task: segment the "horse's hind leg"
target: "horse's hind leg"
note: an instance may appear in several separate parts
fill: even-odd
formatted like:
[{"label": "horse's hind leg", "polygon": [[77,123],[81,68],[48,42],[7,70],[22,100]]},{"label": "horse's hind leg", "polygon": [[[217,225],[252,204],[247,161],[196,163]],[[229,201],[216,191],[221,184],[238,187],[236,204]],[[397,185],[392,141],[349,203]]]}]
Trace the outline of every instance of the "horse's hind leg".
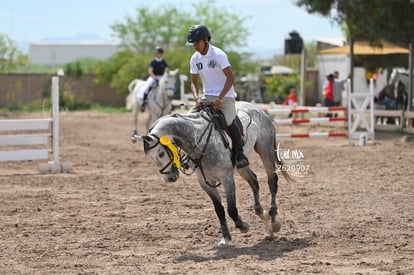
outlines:
[{"label": "horse's hind leg", "polygon": [[277,208],[276,197],[278,189],[278,177],[276,172],[275,157],[275,152],[268,149],[269,148],[275,148],[274,143],[263,146],[259,145],[255,148],[260,157],[262,161],[267,175],[268,181],[269,190],[271,195],[271,201],[269,210],[270,222],[269,237],[272,238],[274,237],[274,232],[278,232],[281,228],[281,223],[276,219],[277,213]]},{"label": "horse's hind leg", "polygon": [[275,169],[275,165],[274,162],[268,165],[267,166],[264,160],[264,164],[268,179],[268,184],[271,196],[271,202],[269,210],[270,222],[270,238],[273,238],[273,233],[276,232],[280,231],[281,227],[281,223],[276,219],[277,214],[277,210],[276,197],[278,189],[278,177]]},{"label": "horse's hind leg", "polygon": [[269,211],[269,215],[271,219],[271,226],[270,230],[271,236],[272,238],[273,236],[272,232],[276,232],[280,231],[281,227],[281,223],[276,219],[277,213],[276,197],[278,186],[278,177],[275,171],[271,174],[268,174],[268,183],[271,195],[271,203]]},{"label": "horse's hind leg", "polygon": [[255,214],[259,216],[261,220],[265,221],[269,220],[269,217],[266,213],[265,215],[263,209],[260,203],[259,192],[259,185],[256,174],[251,170],[249,166],[246,167],[242,169],[238,169],[238,172],[241,176],[244,179],[248,182],[253,192],[254,200],[254,206]]}]

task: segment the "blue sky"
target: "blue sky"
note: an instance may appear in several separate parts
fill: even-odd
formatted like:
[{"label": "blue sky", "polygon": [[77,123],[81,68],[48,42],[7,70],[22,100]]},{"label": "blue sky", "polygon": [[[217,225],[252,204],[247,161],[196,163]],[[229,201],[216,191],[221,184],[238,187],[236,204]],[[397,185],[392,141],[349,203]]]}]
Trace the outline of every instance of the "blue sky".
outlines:
[{"label": "blue sky", "polygon": [[[0,33],[6,34],[21,45],[23,51],[31,43],[50,41],[56,38],[67,41],[78,40],[83,37],[95,37],[103,41],[110,40],[112,32],[110,27],[115,21],[124,22],[126,15],[135,15],[136,8],[145,7],[154,9],[167,3],[181,7],[189,12],[194,1],[190,0],[75,0],[66,1],[46,0],[2,0],[0,12]],[[310,15],[302,8],[296,7],[291,0],[216,0],[216,6],[225,8],[232,13],[239,13],[244,17],[250,17],[244,25],[251,31],[251,35],[248,39],[247,51],[254,52],[260,57],[270,57],[276,54],[282,54],[284,49],[284,40],[292,30],[296,30],[306,42],[322,38],[339,38],[344,37],[339,27],[328,19],[317,15]]]}]

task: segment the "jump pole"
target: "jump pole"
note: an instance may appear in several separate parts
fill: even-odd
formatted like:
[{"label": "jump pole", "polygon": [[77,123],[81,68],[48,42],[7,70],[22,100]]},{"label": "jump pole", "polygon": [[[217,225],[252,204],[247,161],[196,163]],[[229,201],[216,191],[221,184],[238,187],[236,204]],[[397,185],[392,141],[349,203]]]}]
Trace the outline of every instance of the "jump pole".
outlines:
[{"label": "jump pole", "polygon": [[[313,113],[311,112],[325,113],[339,111],[347,111],[347,107],[301,107],[303,108],[292,109],[288,108],[278,109],[267,109],[264,111],[270,115],[278,114],[301,113]],[[291,118],[285,119],[274,119],[273,122],[275,126],[280,125],[293,125],[307,123],[313,124],[318,123],[329,122],[342,121],[346,121],[349,119],[345,116],[340,117],[319,117],[307,118],[295,119]],[[334,137],[347,137],[349,133],[345,132],[310,132],[306,133],[276,133],[276,138],[311,138]]]},{"label": "jump pole", "polygon": [[64,76],[63,70],[58,70],[58,75],[52,77],[51,86],[52,108],[52,160],[46,164],[39,164],[39,171],[44,174],[51,173],[69,173],[73,172],[73,167],[71,163],[61,163],[59,157],[59,96],[59,76]]}]

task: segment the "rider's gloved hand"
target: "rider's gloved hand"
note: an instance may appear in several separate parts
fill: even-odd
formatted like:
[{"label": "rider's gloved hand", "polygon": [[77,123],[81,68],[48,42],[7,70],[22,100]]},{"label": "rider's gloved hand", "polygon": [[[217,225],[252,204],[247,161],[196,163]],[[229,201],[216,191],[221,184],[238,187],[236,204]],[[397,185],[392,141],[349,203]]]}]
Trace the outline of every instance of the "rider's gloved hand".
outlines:
[{"label": "rider's gloved hand", "polygon": [[214,103],[213,107],[215,110],[219,110],[223,101],[224,100],[218,97],[216,101]]},{"label": "rider's gloved hand", "polygon": [[202,98],[197,98],[195,99],[196,107],[198,110],[201,110],[203,106],[201,99]]}]

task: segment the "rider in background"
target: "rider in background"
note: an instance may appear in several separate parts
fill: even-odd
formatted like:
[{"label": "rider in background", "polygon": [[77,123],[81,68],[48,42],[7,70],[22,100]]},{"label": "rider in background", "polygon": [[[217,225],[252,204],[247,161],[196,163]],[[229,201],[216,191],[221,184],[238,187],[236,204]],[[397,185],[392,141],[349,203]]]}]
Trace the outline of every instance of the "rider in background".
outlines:
[{"label": "rider in background", "polygon": [[[236,116],[235,98],[237,97],[233,84],[235,79],[226,53],[221,49],[210,44],[211,35],[207,27],[203,25],[195,25],[190,28],[187,37],[187,45],[192,45],[196,51],[192,56],[190,60],[191,86],[191,90],[196,102],[196,108],[199,110],[205,105],[211,104],[215,110],[220,110],[224,115],[229,132],[233,142],[233,146],[235,153],[235,160],[237,168],[242,168],[249,165],[248,159],[243,152],[243,144],[240,130],[235,120]],[[203,96],[199,96],[198,79],[199,75],[203,85]]]},{"label": "rider in background", "polygon": [[142,105],[141,110],[144,113],[145,109],[146,100],[151,89],[151,87],[155,85],[163,75],[164,73],[168,72],[168,68],[169,68],[168,64],[163,58],[163,49],[159,47],[158,46],[155,50],[155,57],[151,61],[149,64],[148,69],[149,76],[148,77],[145,84],[141,87],[137,94],[138,98],[143,100],[142,101]]}]

